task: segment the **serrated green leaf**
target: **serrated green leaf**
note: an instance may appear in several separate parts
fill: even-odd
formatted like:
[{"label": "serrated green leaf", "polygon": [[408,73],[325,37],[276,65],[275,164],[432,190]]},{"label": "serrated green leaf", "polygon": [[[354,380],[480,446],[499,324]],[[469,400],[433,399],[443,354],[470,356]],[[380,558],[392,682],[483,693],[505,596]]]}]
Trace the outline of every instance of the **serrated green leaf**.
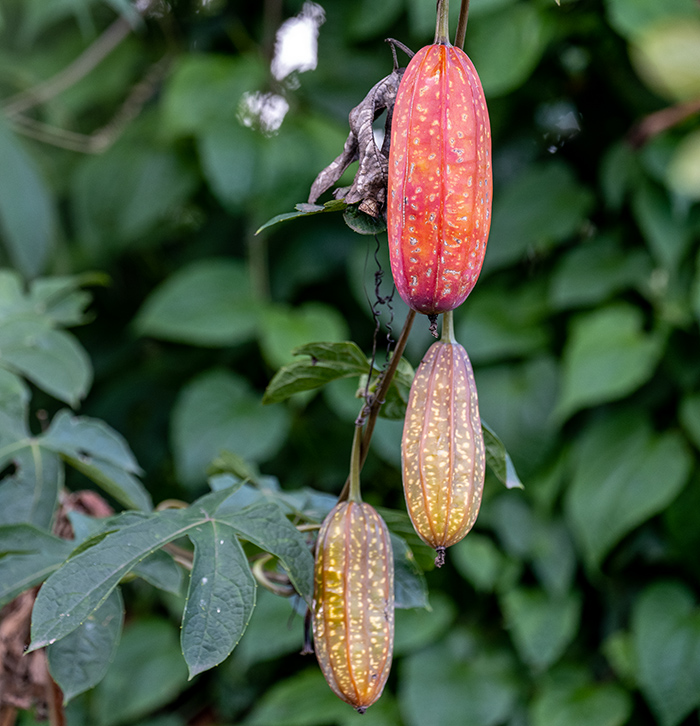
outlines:
[{"label": "serrated green leaf", "polygon": [[182,623],[181,638],[182,651],[189,669],[190,678],[221,663],[231,652],[240,639],[247,626],[255,606],[256,585],[245,555],[231,528],[217,521],[209,521],[195,528],[188,533],[195,546],[195,556]]},{"label": "serrated green leaf", "polygon": [[97,484],[105,491],[126,507],[147,511],[152,510],[152,501],[150,495],[140,481],[134,476],[120,467],[99,459],[81,458],[73,458],[69,456],[64,456],[67,463]]},{"label": "serrated green leaf", "polygon": [[294,212],[280,214],[273,217],[264,224],[256,231],[256,235],[262,231],[280,222],[307,216],[311,216],[322,213],[343,211],[347,209],[347,204],[341,200],[331,200],[322,205],[304,204],[300,204],[296,205],[296,211]]},{"label": "serrated green leaf", "polygon": [[336,379],[362,375],[369,371],[369,362],[357,345],[352,342],[345,341],[336,343],[313,343],[299,347],[293,351],[294,355],[305,355],[311,357],[310,361],[298,361],[283,367],[277,372],[268,386],[263,398],[263,404],[269,404],[279,402],[298,392],[310,390],[320,387]]},{"label": "serrated green leaf", "polygon": [[632,630],[640,687],[662,726],[675,726],[683,721],[700,703],[700,611],[690,590],[678,582],[661,582],[649,586],[636,601],[632,619]]},{"label": "serrated green leaf", "polygon": [[161,339],[195,345],[216,347],[240,344],[254,337],[257,324],[257,310],[253,302],[248,273],[243,262],[227,259],[202,259],[181,268],[152,292],[143,305],[136,318],[135,325],[139,333]]},{"label": "serrated green leaf", "polygon": [[503,443],[490,426],[482,420],[481,422],[485,448],[486,462],[498,479],[509,489],[518,488],[523,490],[524,487],[518,476],[511,459]]},{"label": "serrated green leaf", "polygon": [[120,590],[116,589],[97,610],[92,613],[82,625],[65,638],[46,648],[50,674],[62,690],[65,704],[77,695],[93,687],[103,679],[114,656],[121,636],[124,608]]},{"label": "serrated green leaf", "polygon": [[[186,534],[199,521],[187,510],[167,510],[151,516],[145,516],[104,536],[95,544],[73,556],[45,582],[39,593],[34,607],[32,619],[32,650],[43,647],[60,639],[72,632],[107,599],[122,578],[132,570],[134,566],[168,542]],[[112,523],[118,523],[118,517]]]},{"label": "serrated green leaf", "polygon": [[559,659],[576,634],[580,623],[581,596],[573,591],[557,597],[551,597],[541,590],[520,587],[506,593],[500,598],[505,617],[516,647],[522,660],[536,670],[545,670]]},{"label": "serrated green leaf", "polygon": [[132,473],[138,474],[142,473],[134,456],[124,438],[103,421],[94,418],[75,416],[65,409],[55,415],[48,430],[39,438],[42,446],[71,458],[78,458],[85,455],[99,459]]},{"label": "serrated green leaf", "polygon": [[677,432],[669,431],[660,435],[653,433],[648,421],[634,414],[609,418],[590,426],[578,443],[572,480],[567,493],[566,511],[574,533],[589,565],[596,567],[615,544],[629,531],[666,507],[682,489],[692,468],[692,458],[683,439]]},{"label": "serrated green leaf", "polygon": [[184,595],[184,584],[185,580],[183,568],[176,563],[171,555],[164,551],[157,550],[143,560],[133,568],[133,573],[154,586],[166,592],[179,596]]},{"label": "serrated green leaf", "polygon": [[313,559],[311,551],[304,538],[295,527],[291,524],[277,504],[272,502],[260,501],[242,509],[229,507],[225,501],[217,510],[216,517],[230,526],[238,535],[278,558],[295,588],[306,601],[310,603],[313,593]]},{"label": "serrated green leaf", "polygon": [[73,543],[60,539],[42,530],[28,524],[13,524],[0,526],[0,608],[28,588],[40,583],[61,565],[69,555],[73,547]]}]

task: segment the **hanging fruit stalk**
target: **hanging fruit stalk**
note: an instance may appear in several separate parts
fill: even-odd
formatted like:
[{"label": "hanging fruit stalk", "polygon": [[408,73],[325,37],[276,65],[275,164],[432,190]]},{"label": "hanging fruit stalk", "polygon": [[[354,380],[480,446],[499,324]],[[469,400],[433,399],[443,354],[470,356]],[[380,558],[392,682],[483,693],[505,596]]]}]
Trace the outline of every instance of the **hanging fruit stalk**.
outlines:
[{"label": "hanging fruit stalk", "polygon": [[394,631],[394,578],[392,549],[388,530],[383,520],[373,507],[361,501],[359,487],[359,470],[361,427],[356,427],[351,468],[351,480],[349,498],[335,506],[323,521],[316,545],[313,621],[314,643],[317,658],[325,678],[335,693],[361,713],[380,697],[391,668]]},{"label": "hanging fruit stalk", "polygon": [[409,63],[400,83],[393,114],[389,163],[387,213],[389,245],[392,271],[396,286],[403,300],[414,310],[431,315],[454,309],[464,301],[474,287],[482,267],[490,226],[492,191],[491,140],[489,118],[482,86],[472,62],[461,49],[450,45],[447,36],[448,4],[446,0],[440,6],[435,43],[419,50]]},{"label": "hanging fruit stalk", "polygon": [[445,548],[459,541],[470,531],[477,517],[482,495],[485,472],[485,451],[478,406],[477,392],[472,368],[466,350],[454,339],[452,313],[444,314],[442,339],[432,345],[418,367],[410,392],[402,439],[403,483],[408,512],[420,538],[437,551],[436,566],[442,566]]}]

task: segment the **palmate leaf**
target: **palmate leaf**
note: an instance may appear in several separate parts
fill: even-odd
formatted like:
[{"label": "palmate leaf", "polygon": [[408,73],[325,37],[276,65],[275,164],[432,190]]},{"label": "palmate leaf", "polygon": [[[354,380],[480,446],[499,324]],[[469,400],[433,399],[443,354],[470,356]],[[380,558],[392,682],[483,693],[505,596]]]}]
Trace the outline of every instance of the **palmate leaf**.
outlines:
[{"label": "palmate leaf", "polygon": [[[55,506],[58,489],[63,481],[63,467],[61,458],[90,478],[124,506],[149,511],[152,506],[150,496],[136,476],[141,471],[124,439],[102,421],[86,417],[76,417],[64,410],[57,414],[48,430],[42,435],[32,437],[23,421],[2,415],[0,422],[0,467],[12,462],[16,468],[14,475],[5,479],[0,485],[0,501],[3,510],[11,511],[15,521],[25,521],[44,527],[49,527]],[[0,523],[8,520],[4,513],[0,511]]]},{"label": "palmate leaf", "polygon": [[248,541],[276,556],[303,597],[310,601],[312,587],[313,557],[303,537],[287,519],[277,505],[268,501],[260,501],[242,509],[226,503],[235,487],[204,496],[186,509],[162,511],[148,515],[129,512],[111,519],[108,530],[88,540],[46,581],[39,594],[33,613],[31,650],[51,644],[71,634],[104,603],[124,576],[135,569],[167,543],[184,536],[190,537],[195,546],[195,560],[190,582],[181,635],[183,652],[192,676],[221,662],[232,650],[245,630],[255,603],[255,584],[237,537]]},{"label": "palmate leaf", "polygon": [[25,590],[41,582],[61,565],[73,548],[74,543],[63,540],[28,524],[0,525],[0,608]]}]

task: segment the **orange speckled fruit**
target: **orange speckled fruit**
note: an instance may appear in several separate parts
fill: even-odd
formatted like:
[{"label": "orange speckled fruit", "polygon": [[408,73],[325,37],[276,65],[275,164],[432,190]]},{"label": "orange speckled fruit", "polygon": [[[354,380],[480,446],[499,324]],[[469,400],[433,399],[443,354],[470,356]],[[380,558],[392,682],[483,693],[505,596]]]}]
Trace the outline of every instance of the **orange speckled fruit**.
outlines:
[{"label": "orange speckled fruit", "polygon": [[492,191],[491,141],[489,117],[481,83],[471,60],[461,49],[444,44],[434,44],[420,49],[411,60],[400,83],[393,114],[389,163],[387,221],[392,274],[401,298],[414,310],[428,315],[455,309],[465,300],[475,285],[482,266],[489,232]]},{"label": "orange speckled fruit", "polygon": [[313,609],[313,630],[316,655],[325,678],[335,693],[361,713],[378,699],[383,690],[391,667],[394,632],[394,581],[393,558],[390,537],[384,521],[372,506],[361,502],[347,501],[337,504],[323,522],[317,541]]},{"label": "orange speckled fruit", "polygon": [[411,388],[403,432],[402,447],[403,482],[408,512],[419,537],[439,552],[435,563],[440,565],[444,557],[444,549],[461,540],[473,526],[480,508],[485,472],[485,451],[478,406],[477,392],[472,369],[466,350],[459,343],[438,341],[432,345],[419,365]]}]

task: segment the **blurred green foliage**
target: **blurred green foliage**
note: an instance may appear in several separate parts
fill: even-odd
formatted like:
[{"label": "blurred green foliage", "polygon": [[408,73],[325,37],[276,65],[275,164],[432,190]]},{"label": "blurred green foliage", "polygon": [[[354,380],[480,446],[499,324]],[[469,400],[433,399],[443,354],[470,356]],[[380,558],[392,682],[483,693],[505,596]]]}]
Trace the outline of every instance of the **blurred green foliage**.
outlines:
[{"label": "blurred green foliage", "polygon": [[[386,272],[380,294],[391,291],[385,237],[357,236],[334,211],[281,222],[254,234],[266,221],[305,202],[315,175],[343,149],[349,111],[392,66],[386,36],[417,48],[432,41],[435,0],[322,0],[317,68],[275,79],[269,70],[278,26],[304,11],[301,0],[138,0],[2,0],[0,7],[0,376],[0,595],[5,601],[55,570],[67,556],[66,545],[49,534],[60,492],[99,485],[112,504],[143,509],[168,497],[191,501],[207,494],[207,476],[246,472],[274,499],[291,492],[287,511],[325,511],[346,480],[359,380],[350,377],[263,407],[263,391],[281,366],[298,365],[291,349],[314,342],[354,340],[363,356],[371,354],[377,259]],[[700,338],[700,174],[700,6],[693,0],[472,0],[466,46],[483,80],[493,128],[494,188],[493,226],[481,280],[455,316],[457,337],[472,356],[483,418],[503,440],[526,489],[507,490],[490,474],[476,530],[452,550],[440,572],[406,525],[398,465],[401,421],[381,419],[363,475],[363,494],[409,542],[426,575],[432,608],[397,611],[397,655],[387,690],[362,723],[401,726],[687,725],[697,722],[700,703]],[[287,601],[262,590],[242,642],[221,665],[189,680],[177,639],[184,595],[180,572],[158,549],[129,582],[94,613],[103,628],[59,641],[49,659],[57,679],[73,684],[87,672],[98,685],[68,702],[68,726],[345,725],[360,717],[331,694],[315,664],[299,656],[303,620]],[[395,338],[407,311],[397,296],[383,312],[377,363],[382,364],[388,323]],[[405,356],[416,366],[431,341],[423,320],[416,322]],[[74,513],[75,538],[97,548],[102,534]],[[287,110],[277,130],[256,112],[256,102]],[[100,638],[97,661],[79,655],[87,637]],[[75,658],[75,669],[62,677],[59,645]],[[40,507],[18,496],[29,487],[41,488]],[[158,514],[125,513],[129,527]],[[127,614],[123,633],[105,613]],[[36,723],[28,711],[18,723]]]}]

